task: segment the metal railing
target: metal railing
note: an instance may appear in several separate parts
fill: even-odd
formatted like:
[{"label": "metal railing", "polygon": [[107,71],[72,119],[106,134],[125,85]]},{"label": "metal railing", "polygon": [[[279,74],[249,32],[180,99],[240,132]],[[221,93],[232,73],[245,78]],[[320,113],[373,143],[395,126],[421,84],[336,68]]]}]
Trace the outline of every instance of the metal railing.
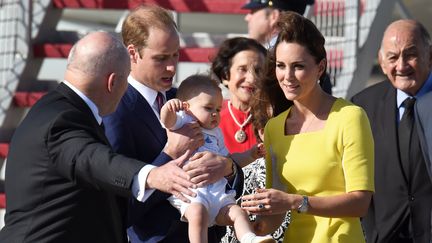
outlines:
[{"label": "metal railing", "polygon": [[392,21],[392,14],[397,0],[370,0],[366,1],[362,0],[363,4],[363,12],[360,18],[358,33],[359,33],[358,40],[358,51],[356,61],[356,67],[350,74],[349,83],[346,84],[346,88],[345,97],[349,98],[366,87],[367,82],[370,77],[371,72],[374,65],[374,61],[378,51],[385,28]]},{"label": "metal railing", "polygon": [[316,0],[313,8],[309,16],[314,22],[326,38],[326,47],[328,55],[328,70],[333,86],[333,94],[338,97],[350,98],[354,94],[363,89],[366,85],[371,73],[378,48],[385,28],[390,22],[395,3],[401,4],[400,0]]},{"label": "metal railing", "polygon": [[327,70],[330,76],[330,79],[333,85],[333,94],[338,97],[345,97],[348,88],[352,78],[352,74],[356,68],[356,64],[358,49],[359,24],[360,14],[362,6],[360,0],[316,0],[310,18],[326,38],[326,45],[328,66]]},{"label": "metal railing", "polygon": [[27,61],[29,51],[30,39],[31,5],[31,0],[4,0],[0,2],[0,88],[0,126],[3,124],[6,114],[12,103],[14,93],[19,83],[20,76],[23,71]]}]

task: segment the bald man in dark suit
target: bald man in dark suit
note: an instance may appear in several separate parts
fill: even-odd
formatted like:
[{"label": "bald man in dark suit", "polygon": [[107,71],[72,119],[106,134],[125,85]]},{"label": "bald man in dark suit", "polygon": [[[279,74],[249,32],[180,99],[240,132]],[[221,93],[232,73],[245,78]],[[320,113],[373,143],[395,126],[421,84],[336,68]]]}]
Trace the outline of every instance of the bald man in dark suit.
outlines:
[{"label": "bald man in dark suit", "polygon": [[[11,142],[6,171],[6,187],[7,203],[4,229],[0,231],[0,242],[32,242],[93,243],[97,242],[112,243],[127,242],[125,216],[127,198],[156,189],[172,194],[181,193],[194,195],[188,188],[195,187],[185,172],[177,167],[188,154],[164,166],[176,169],[175,174],[166,173],[163,167],[158,168],[151,166],[149,170],[149,164],[114,153],[104,133],[101,117],[114,111],[127,87],[127,79],[130,69],[129,55],[122,42],[110,34],[103,32],[96,32],[86,36],[74,45],[69,56],[65,79],[54,91],[48,93],[36,103],[16,130]],[[140,180],[143,171],[149,171],[145,180]]]},{"label": "bald man in dark suit", "polygon": [[428,93],[432,93],[432,50],[430,36],[422,24],[413,20],[398,20],[389,25],[384,34],[378,58],[382,70],[387,77],[387,80],[367,88],[352,98],[353,102],[365,109],[370,121],[375,142],[375,191],[367,214],[362,221],[367,238],[367,242],[374,243],[425,243],[431,241],[432,184],[432,180],[428,173],[428,164],[421,150],[419,137],[424,136],[415,130],[415,121],[412,108],[414,103]]}]

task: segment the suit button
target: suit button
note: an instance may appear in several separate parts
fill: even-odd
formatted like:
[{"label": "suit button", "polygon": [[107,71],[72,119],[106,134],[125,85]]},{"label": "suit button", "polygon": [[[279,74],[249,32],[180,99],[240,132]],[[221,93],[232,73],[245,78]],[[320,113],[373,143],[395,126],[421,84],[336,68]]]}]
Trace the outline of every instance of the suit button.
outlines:
[{"label": "suit button", "polygon": [[414,201],[415,199],[415,197],[410,195],[409,197],[409,201]]}]

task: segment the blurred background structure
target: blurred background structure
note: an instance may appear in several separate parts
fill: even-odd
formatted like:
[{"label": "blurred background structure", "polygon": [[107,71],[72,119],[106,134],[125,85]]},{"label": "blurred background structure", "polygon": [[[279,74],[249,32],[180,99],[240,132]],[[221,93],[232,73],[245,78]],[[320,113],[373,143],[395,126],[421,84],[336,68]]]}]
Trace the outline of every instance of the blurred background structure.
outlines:
[{"label": "blurred background structure", "polygon": [[[4,185],[4,172],[9,142],[15,129],[29,108],[42,96],[62,81],[68,53],[74,42],[86,33],[97,30],[102,30],[119,33],[122,20],[129,10],[141,4],[156,4],[172,10],[179,26],[181,34],[181,44],[180,61],[176,78],[176,84],[191,74],[208,71],[211,58],[220,43],[227,38],[238,36],[246,36],[247,26],[244,17],[247,11],[239,9],[247,0],[0,0],[0,169],[0,228],[2,228],[5,204]],[[328,68],[333,86],[333,92],[335,96],[348,98],[372,83],[383,80],[383,76],[376,62],[376,56],[385,27],[394,19],[405,18],[419,19],[432,33],[430,18],[432,11],[432,2],[428,0],[315,0],[315,4],[308,7],[305,15],[315,22],[326,38],[326,45],[328,56]]]}]

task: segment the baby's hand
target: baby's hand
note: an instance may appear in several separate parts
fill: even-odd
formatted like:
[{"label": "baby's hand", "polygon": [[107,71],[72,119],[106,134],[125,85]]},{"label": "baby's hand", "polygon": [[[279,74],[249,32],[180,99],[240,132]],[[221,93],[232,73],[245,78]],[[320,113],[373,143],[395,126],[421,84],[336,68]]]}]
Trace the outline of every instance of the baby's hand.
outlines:
[{"label": "baby's hand", "polygon": [[261,157],[263,157],[267,154],[266,153],[265,147],[263,143],[259,143],[253,147],[252,150],[253,158],[257,159]]},{"label": "baby's hand", "polygon": [[263,157],[267,154],[266,153],[265,147],[263,143],[259,143],[258,145],[257,143],[257,153],[259,157]]},{"label": "baby's hand", "polygon": [[181,100],[177,99],[171,99],[166,102],[162,107],[160,113],[160,120],[164,127],[168,129],[172,129],[175,125],[177,119],[176,112],[183,110],[188,110],[188,103],[186,102],[182,102]]},{"label": "baby's hand", "polygon": [[187,103],[182,101],[178,99],[170,99],[172,100],[168,100],[164,105],[167,110],[171,112],[177,112],[181,110],[185,110],[187,107]]}]

